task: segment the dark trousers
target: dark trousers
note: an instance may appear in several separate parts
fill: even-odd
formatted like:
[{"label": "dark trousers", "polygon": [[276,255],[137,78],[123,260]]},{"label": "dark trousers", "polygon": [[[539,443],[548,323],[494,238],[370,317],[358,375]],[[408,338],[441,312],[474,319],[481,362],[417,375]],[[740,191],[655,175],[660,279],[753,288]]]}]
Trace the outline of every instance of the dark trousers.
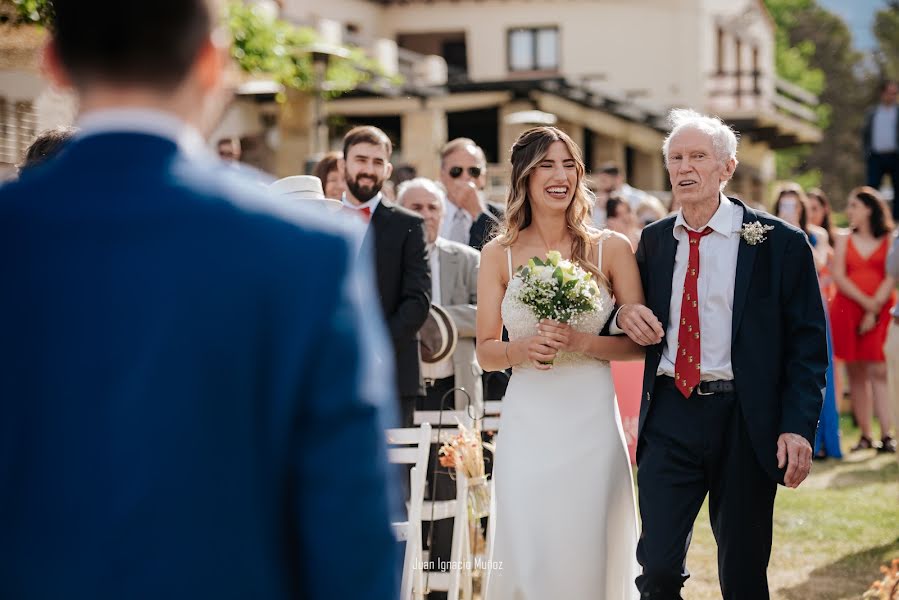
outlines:
[{"label": "dark trousers", "polygon": [[772,521],[776,484],[763,470],[756,459],[735,394],[693,395],[686,400],[675,387],[672,378],[658,377],[650,409],[642,431],[638,476],[642,532],[636,556],[644,569],[636,582],[642,598],[654,600],[681,600],[680,591],[689,574],[686,567],[686,556],[692,534],[693,523],[708,493],[710,521],[718,546],[719,577],[723,598],[727,600],[763,600],[769,598],[766,573],[772,544]]},{"label": "dark trousers", "polygon": [[[450,518],[431,523],[424,520],[422,529],[424,547],[429,550],[429,560],[435,567],[450,562],[454,519]],[[428,465],[426,499],[438,501],[455,499],[456,483],[449,473],[449,469],[440,466],[438,460],[439,444],[432,444]],[[455,409],[454,394],[450,392],[455,386],[455,377],[451,377],[426,382],[426,396],[421,403],[421,410],[443,410],[450,411]],[[428,596],[429,600],[444,600],[447,596],[446,592],[431,592]],[[448,414],[443,423],[443,427],[453,427],[457,424]]]},{"label": "dark trousers", "polygon": [[867,163],[867,185],[876,188],[880,187],[884,175],[889,174],[894,192],[894,197],[892,205],[892,210],[894,219],[899,219],[899,179],[899,153],[894,152],[880,154],[876,153],[872,153],[868,156]]}]

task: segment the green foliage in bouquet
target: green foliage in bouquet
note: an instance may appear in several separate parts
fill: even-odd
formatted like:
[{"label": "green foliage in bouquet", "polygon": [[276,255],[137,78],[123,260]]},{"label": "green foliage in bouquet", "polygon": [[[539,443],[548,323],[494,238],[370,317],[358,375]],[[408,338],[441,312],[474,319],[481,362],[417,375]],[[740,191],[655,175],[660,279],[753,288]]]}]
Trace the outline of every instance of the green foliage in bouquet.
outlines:
[{"label": "green foliage in bouquet", "polygon": [[19,23],[35,24],[47,26],[52,22],[53,8],[51,0],[12,0],[18,14],[18,19]]},{"label": "green foliage in bouquet", "polygon": [[517,296],[520,301],[531,308],[538,319],[550,319],[567,323],[580,314],[595,310],[599,301],[599,289],[592,275],[573,262],[562,259],[559,251],[550,251],[545,260],[535,257],[529,260],[526,266],[521,267],[510,285],[517,290]]}]

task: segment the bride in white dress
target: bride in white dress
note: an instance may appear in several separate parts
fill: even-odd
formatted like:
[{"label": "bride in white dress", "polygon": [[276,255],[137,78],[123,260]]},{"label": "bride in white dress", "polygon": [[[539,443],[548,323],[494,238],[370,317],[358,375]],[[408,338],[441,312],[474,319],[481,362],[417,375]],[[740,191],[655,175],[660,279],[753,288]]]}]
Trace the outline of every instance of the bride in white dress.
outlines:
[{"label": "bride in white dress", "polygon": [[[522,134],[512,149],[512,183],[504,225],[498,237],[483,249],[478,286],[477,353],[482,368],[491,371],[514,368],[504,400],[494,468],[495,509],[491,517],[492,545],[485,600],[547,600],[553,598],[619,600],[637,598],[637,518],[631,470],[608,361],[642,358],[642,350],[626,337],[597,336],[613,309],[612,295],[621,303],[644,303],[639,273],[629,242],[618,234],[588,228],[590,201],[584,182],[584,168],[579,149],[562,130],[542,126]],[[535,256],[542,257],[553,249],[595,274],[601,287],[601,306],[569,325],[546,321],[539,323],[528,308],[505,290],[516,269]],[[511,342],[500,340],[504,324]]]}]

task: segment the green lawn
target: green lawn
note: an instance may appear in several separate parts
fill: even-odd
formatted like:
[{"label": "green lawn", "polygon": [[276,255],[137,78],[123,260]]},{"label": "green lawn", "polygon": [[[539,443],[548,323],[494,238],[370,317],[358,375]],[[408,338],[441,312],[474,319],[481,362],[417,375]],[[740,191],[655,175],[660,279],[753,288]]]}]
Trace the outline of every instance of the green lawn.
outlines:
[{"label": "green lawn", "polygon": [[[769,570],[769,582],[773,600],[831,600],[858,599],[873,581],[879,578],[879,566],[899,556],[899,466],[894,455],[877,454],[872,450],[850,454],[847,449],[858,440],[858,431],[853,428],[849,417],[842,417],[841,422],[844,459],[815,462],[810,477],[796,491],[780,487],[776,499],[773,549]],[[721,597],[717,580],[716,546],[709,524],[706,504],[697,520],[692,544],[688,556],[688,568],[692,574],[684,590],[684,600],[716,599]]]}]

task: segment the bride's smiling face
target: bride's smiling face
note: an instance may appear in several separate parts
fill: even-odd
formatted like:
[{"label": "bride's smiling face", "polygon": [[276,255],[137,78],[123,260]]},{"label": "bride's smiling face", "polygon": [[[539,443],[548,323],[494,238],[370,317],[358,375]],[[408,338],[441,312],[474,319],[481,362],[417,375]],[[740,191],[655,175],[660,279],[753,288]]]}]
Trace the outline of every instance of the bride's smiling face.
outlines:
[{"label": "bride's smiling face", "polygon": [[568,207],[574,196],[577,185],[577,173],[576,162],[563,141],[555,141],[550,145],[546,154],[536,165],[532,170],[528,178],[528,195],[533,208],[544,207],[551,210],[564,212]]}]

